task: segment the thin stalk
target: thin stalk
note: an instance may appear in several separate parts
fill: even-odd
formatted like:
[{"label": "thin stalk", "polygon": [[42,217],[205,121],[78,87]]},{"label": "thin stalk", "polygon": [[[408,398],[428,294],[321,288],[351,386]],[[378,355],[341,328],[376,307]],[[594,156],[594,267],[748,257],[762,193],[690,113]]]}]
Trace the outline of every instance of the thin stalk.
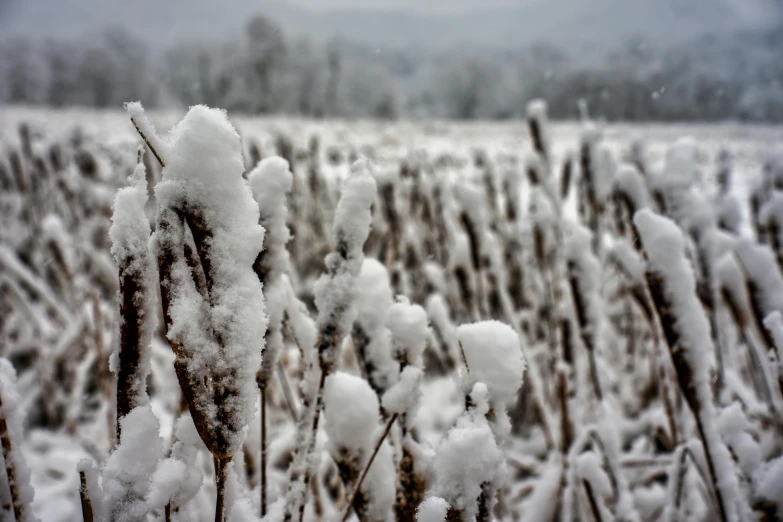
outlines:
[{"label": "thin stalk", "polygon": [[225,499],[227,475],[227,466],[230,461],[229,459],[221,458],[215,458],[214,461],[215,470],[216,494],[215,522],[224,522],[225,512]]},{"label": "thin stalk", "polygon": [[598,522],[603,522],[603,519],[601,515],[600,510],[591,485],[590,485],[589,481],[583,478],[582,482],[589,504],[591,512],[595,521]]},{"label": "thin stalk", "polygon": [[[0,439],[7,478],[11,496],[12,505],[16,521],[23,521],[27,520],[27,507],[21,497],[16,470],[12,456],[13,450],[13,444],[5,416],[0,416]],[[2,411],[3,403],[2,396],[0,396],[0,411]]]},{"label": "thin stalk", "polygon": [[130,119],[137,131],[140,136],[150,150],[156,158],[162,167],[166,166],[164,161],[158,152],[153,146],[147,137],[141,129],[134,118],[132,116]]},{"label": "thin stalk", "polygon": [[341,518],[341,522],[346,522],[352,507],[361,488],[363,482],[383,442],[387,436],[393,424],[400,414],[396,413],[389,418],[382,434],[378,440],[373,451],[364,468],[352,492],[344,512]]},{"label": "thin stalk", "polygon": [[[94,518],[92,504],[88,494],[88,489],[86,475],[83,471],[79,471],[80,481],[80,491],[79,489],[83,518],[83,522],[94,522]],[[19,519],[17,514],[17,521]]]},{"label": "thin stalk", "polygon": [[287,408],[294,423],[297,423],[299,418],[299,414],[294,396],[283,365],[279,359],[276,368],[276,373],[282,389],[286,402]]},{"label": "thin stalk", "polygon": [[267,507],[267,496],[266,494],[267,486],[267,408],[266,385],[260,386],[260,419],[261,425],[260,476],[260,510],[262,518],[266,515]]}]

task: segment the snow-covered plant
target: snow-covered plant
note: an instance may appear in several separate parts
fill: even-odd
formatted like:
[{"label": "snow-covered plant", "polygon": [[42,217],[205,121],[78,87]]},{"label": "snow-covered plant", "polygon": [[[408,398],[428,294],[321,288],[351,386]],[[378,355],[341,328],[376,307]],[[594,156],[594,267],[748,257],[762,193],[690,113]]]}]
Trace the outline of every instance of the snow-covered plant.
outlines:
[{"label": "snow-covered plant", "polygon": [[120,420],[121,428],[118,445],[101,470],[101,490],[99,498],[91,497],[93,505],[99,503],[108,520],[112,522],[140,522],[146,520],[151,507],[148,496],[157,494],[150,489],[155,482],[151,480],[164,453],[163,442],[159,434],[159,424],[149,405],[143,405],[135,408]]},{"label": "snow-covered plant", "polygon": [[709,323],[695,293],[695,281],[692,269],[685,256],[684,238],[679,228],[670,220],[646,209],[638,211],[634,217],[634,223],[640,234],[647,260],[646,278],[662,327],[682,394],[695,419],[698,433],[704,447],[711,483],[716,497],[721,520],[727,522],[737,520],[743,509],[733,461],[720,436],[711,429],[717,421],[710,384],[709,361],[715,350],[711,340]]},{"label": "snow-covered plant", "polygon": [[567,231],[565,245],[565,254],[567,266],[569,284],[572,296],[575,315],[577,320],[583,345],[587,352],[591,382],[595,396],[600,402],[603,397],[598,373],[597,358],[597,341],[601,326],[600,322],[601,298],[598,285],[602,276],[600,264],[591,251],[591,235],[589,230],[578,224],[573,224]]},{"label": "snow-covered plant", "polygon": [[491,520],[491,515],[496,493],[507,473],[503,453],[499,447],[487,416],[490,412],[490,391],[483,382],[476,382],[468,396],[470,405],[437,448],[433,461],[434,479],[430,494],[444,499],[449,504],[446,520],[468,522],[474,518],[478,522],[487,522]]},{"label": "snow-covered plant", "polygon": [[284,286],[286,282],[282,277],[290,271],[290,256],[285,246],[291,237],[286,221],[289,213],[286,204],[286,195],[291,190],[293,178],[286,160],[279,157],[271,157],[263,160],[248,174],[247,178],[259,210],[260,222],[266,233],[264,249],[259,253],[253,265],[255,271],[264,288],[264,294],[268,304],[269,322],[265,339],[265,349],[262,364],[257,377],[258,386],[260,390],[261,436],[260,466],[261,514],[265,516],[267,509],[267,461],[266,457],[267,445],[267,389],[273,377],[278,358],[284,347],[283,336],[283,318],[286,311]]},{"label": "snow-covered plant", "polygon": [[[154,188],[159,208],[152,242],[158,258],[160,286],[167,336],[176,357],[175,370],[198,433],[215,459],[217,492],[216,518],[222,519],[224,511],[226,468],[239,448],[255,404],[256,374],[261,365],[261,354],[267,322],[261,285],[252,267],[262,247],[264,230],[259,224],[258,206],[243,175],[244,169],[239,136],[222,111],[195,105],[173,130],[165,142],[157,138],[149,125],[142,125],[143,137],[156,143],[152,146],[164,167],[161,182]],[[140,106],[128,105],[132,117],[138,116]]]},{"label": "snow-covered plant", "polygon": [[[306,487],[309,483],[312,465],[310,461],[314,448],[323,401],[323,390],[326,379],[336,365],[337,353],[344,336],[350,332],[354,313],[353,307],[356,290],[356,279],[360,272],[364,257],[363,246],[369,234],[372,217],[371,206],[376,196],[376,184],[370,172],[370,166],[366,160],[359,160],[351,166],[351,175],[344,185],[341,197],[335,212],[334,230],[335,248],[325,259],[327,271],[314,285],[315,301],[318,312],[316,323],[318,334],[316,346],[320,375],[315,382],[309,382],[306,376],[302,392],[306,399],[309,410],[301,417],[298,436],[299,445],[291,467],[291,484],[286,503],[285,520],[301,520],[304,511]],[[317,375],[314,365],[308,372],[313,376]]]},{"label": "snow-covered plant", "polygon": [[10,493],[9,504],[3,505],[0,509],[4,519],[11,517],[18,522],[31,522],[37,520],[32,510],[31,503],[33,499],[34,492],[30,484],[30,471],[27,466],[22,452],[23,432],[23,418],[20,408],[21,398],[17,389],[17,376],[13,366],[6,358],[0,358],[0,440],[7,484]]},{"label": "snow-covered plant", "polygon": [[[385,522],[390,519],[395,494],[394,473],[391,449],[387,441],[383,441],[376,449],[376,442],[381,436],[378,398],[366,380],[340,371],[328,376],[324,390],[324,427],[329,439],[328,450],[338,467],[346,491],[351,492],[358,487],[358,492],[348,509],[354,509],[361,522]],[[373,459],[366,476],[362,477],[362,473],[371,458]],[[360,486],[357,482],[362,479]]]},{"label": "snow-covered plant", "polygon": [[150,345],[157,322],[157,282],[156,263],[148,245],[150,237],[150,226],[145,214],[147,195],[146,169],[142,161],[143,153],[140,149],[137,165],[130,179],[131,185],[121,189],[116,193],[111,227],[109,233],[112,240],[112,253],[119,270],[120,292],[120,340],[111,359],[111,366],[117,375],[116,396],[117,435],[119,435],[120,420],[136,407],[146,404],[148,400],[146,388],[147,378],[150,372]]}]

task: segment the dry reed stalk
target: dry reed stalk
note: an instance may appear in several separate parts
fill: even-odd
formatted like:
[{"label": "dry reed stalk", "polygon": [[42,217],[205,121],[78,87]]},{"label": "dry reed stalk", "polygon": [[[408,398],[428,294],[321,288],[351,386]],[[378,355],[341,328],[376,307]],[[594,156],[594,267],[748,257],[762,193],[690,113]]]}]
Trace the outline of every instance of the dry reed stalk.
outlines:
[{"label": "dry reed stalk", "polygon": [[[710,483],[707,475],[691,451],[687,446],[682,446],[679,458],[675,459],[676,465],[674,469],[676,473],[675,497],[673,503],[677,513],[679,513],[684,495],[684,482],[687,470],[686,464],[686,460],[689,460],[700,478],[703,485],[706,489],[708,502],[709,500],[711,504],[715,501],[709,493],[710,488],[708,487]],[[671,475],[668,480],[672,480]]]},{"label": "dry reed stalk", "polygon": [[79,472],[80,480],[80,487],[79,492],[83,518],[83,522],[94,522],[94,517],[92,503],[89,497],[87,481],[85,472],[80,470]]},{"label": "dry reed stalk", "polygon": [[598,375],[597,363],[595,356],[595,332],[592,331],[592,326],[588,318],[587,304],[587,300],[582,290],[580,279],[585,274],[581,274],[574,261],[569,260],[567,266],[569,277],[569,283],[572,293],[574,310],[580,329],[581,338],[587,351],[591,383],[596,397],[599,402],[603,400],[603,395]]},{"label": "dry reed stalk", "polygon": [[573,173],[573,160],[570,154],[565,159],[562,166],[560,181],[560,196],[561,200],[565,200],[569,195],[571,189]]},{"label": "dry reed stalk", "polygon": [[[668,438],[671,445],[670,450],[677,446],[679,437],[678,434],[676,409],[675,404],[676,400],[676,390],[669,383],[669,377],[663,365],[659,365],[659,378],[661,399],[668,426]],[[675,398],[671,398],[674,393]]]},{"label": "dry reed stalk", "polygon": [[461,212],[459,220],[468,237],[470,248],[470,254],[472,269],[472,273],[474,277],[476,293],[476,306],[478,310],[478,318],[486,316],[487,312],[486,308],[485,299],[484,281],[481,259],[481,245],[480,232],[477,225],[467,212]]},{"label": "dry reed stalk", "polygon": [[565,368],[561,367],[557,369],[557,397],[560,416],[560,439],[559,450],[563,455],[567,455],[574,440],[575,436],[575,429],[569,406],[568,374]]},{"label": "dry reed stalk", "polygon": [[588,140],[584,140],[581,144],[579,158],[587,206],[587,219],[588,227],[593,233],[592,249],[594,254],[597,254],[600,241],[600,216],[603,211],[602,206],[598,199],[595,176],[596,176],[594,165],[595,161],[593,148],[593,144]]},{"label": "dry reed stalk", "polygon": [[[6,414],[2,413],[0,416],[0,442],[2,446],[2,451],[6,474],[10,491],[12,506],[16,522],[24,522],[28,521],[28,515],[33,516],[28,511],[28,507],[22,496],[21,488],[17,476],[17,471],[14,463],[15,459],[13,455],[14,453],[18,454],[21,450],[14,447],[15,443],[12,439],[9,430]],[[3,405],[3,398],[0,393],[0,412],[2,411]]]},{"label": "dry reed stalk", "polygon": [[702,406],[698,395],[694,376],[695,372],[687,355],[687,351],[695,348],[686,345],[680,330],[680,326],[669,297],[671,290],[666,290],[664,277],[648,269],[646,276],[649,290],[658,313],[673,365],[676,373],[679,386],[685,400],[694,416],[698,433],[703,444],[713,491],[717,500],[721,522],[729,522],[727,501],[718,485],[719,480],[713,456],[713,452],[717,449],[712,447],[705,431],[713,428],[704,426],[702,414]]},{"label": "dry reed stalk", "polygon": [[599,507],[598,502],[595,497],[592,487],[588,479],[582,478],[581,482],[586,495],[592,516],[595,522],[603,522],[603,518]]}]

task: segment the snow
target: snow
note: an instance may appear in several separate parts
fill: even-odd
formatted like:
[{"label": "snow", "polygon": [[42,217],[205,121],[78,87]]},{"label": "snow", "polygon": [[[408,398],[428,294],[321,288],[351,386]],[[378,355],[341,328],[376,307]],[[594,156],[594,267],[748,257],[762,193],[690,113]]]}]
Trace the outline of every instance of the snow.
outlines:
[{"label": "snow", "polygon": [[397,360],[418,366],[422,366],[422,357],[426,344],[429,331],[427,315],[424,309],[419,305],[411,304],[407,298],[403,296],[398,297],[397,302],[388,308],[385,319],[386,328],[391,332],[394,356]]},{"label": "snow", "polygon": [[612,257],[621,265],[623,273],[627,276],[632,284],[644,284],[644,268],[639,255],[627,241],[620,240],[613,243],[609,251],[608,256]]},{"label": "snow", "polygon": [[[337,372],[327,377],[324,392],[324,428],[329,438],[328,446],[331,454],[335,460],[346,459],[355,466],[357,471],[364,468],[380,435],[378,398],[365,379],[342,372]],[[388,519],[395,499],[395,473],[391,449],[387,441],[383,441],[362,485],[363,498],[368,502],[367,513],[370,521],[383,521]]]},{"label": "snow", "polygon": [[400,374],[398,382],[384,393],[382,400],[382,405],[385,411],[389,414],[406,414],[411,418],[415,415],[417,406],[421,393],[420,388],[423,377],[423,373],[421,369],[415,366],[406,366]]},{"label": "snow", "polygon": [[618,169],[614,181],[615,189],[627,197],[632,206],[631,211],[639,210],[648,206],[649,196],[644,179],[635,166],[628,164],[623,164]]},{"label": "snow", "polygon": [[387,311],[394,303],[387,268],[375,258],[365,258],[357,279],[357,289],[355,303],[357,310],[357,320],[368,333],[374,332],[383,325]]},{"label": "snow", "polygon": [[476,499],[480,496],[482,489],[481,485],[486,483],[497,486],[506,472],[505,458],[503,452],[497,446],[493,432],[484,416],[485,412],[469,411],[462,415],[437,448],[432,464],[435,477],[431,493],[446,500],[455,509],[464,510],[464,520],[470,520],[477,512]]},{"label": "snow", "polygon": [[771,334],[776,346],[779,350],[783,349],[783,314],[778,311],[773,311],[765,317],[763,322],[764,326]]},{"label": "snow", "polygon": [[462,325],[457,328],[457,337],[462,348],[467,368],[466,377],[466,385],[469,390],[474,383],[482,381],[488,388],[494,403],[505,406],[515,399],[518,391],[521,386],[526,365],[517,333],[509,326],[498,321],[484,321],[476,323]]},{"label": "snow", "polygon": [[447,511],[449,507],[448,502],[442,498],[433,496],[430,496],[423,501],[419,506],[417,510],[417,522],[445,522]]},{"label": "snow", "polygon": [[736,245],[735,252],[748,279],[754,286],[758,294],[758,302],[762,313],[768,314],[774,311],[783,311],[783,278],[776,262],[774,254],[767,246],[753,243],[747,239],[740,239]]},{"label": "snow", "polygon": [[286,249],[286,245],[290,238],[290,233],[286,223],[288,216],[288,209],[286,203],[286,196],[292,190],[293,178],[286,160],[276,155],[262,160],[248,175],[248,181],[254,198],[258,205],[261,223],[266,231],[264,245],[265,255],[272,258],[266,262],[277,271],[282,272],[289,270],[289,254]]},{"label": "snow", "polygon": [[145,521],[149,506],[146,499],[150,492],[151,483],[150,479],[154,474],[164,450],[163,442],[159,435],[159,424],[149,405],[136,407],[121,420],[121,436],[119,445],[106,462],[102,470],[102,484],[105,509],[110,519],[119,522]]},{"label": "snow", "polygon": [[336,453],[344,448],[354,451],[369,451],[374,443],[374,437],[379,421],[379,405],[377,396],[369,385],[364,379],[342,372],[337,372],[327,377],[324,389],[324,413],[325,419],[324,428],[329,437],[329,443]]},{"label": "snow", "polygon": [[171,450],[171,457],[161,461],[151,478],[151,485],[148,500],[151,506],[162,507],[169,502],[174,506],[183,506],[196,496],[201,487],[204,480],[203,475],[197,464],[199,449],[204,447],[190,415],[185,414],[177,421],[175,434],[176,440]]},{"label": "snow", "polygon": [[375,199],[376,191],[376,184],[371,174],[371,169],[367,160],[359,160],[351,166],[351,175],[343,187],[340,200],[335,211],[334,222],[334,234],[338,242],[338,248],[342,250],[340,243],[345,242],[346,259],[357,265],[352,271],[358,271],[361,266],[362,256],[361,249],[369,234],[372,217],[370,206]]},{"label": "snow", "polygon": [[756,473],[754,477],[755,489],[755,493],[756,497],[774,505],[778,513],[783,512],[783,456],[780,456],[763,465]]},{"label": "snow", "polygon": [[558,495],[561,489],[563,476],[564,472],[562,455],[557,453],[550,456],[544,467],[541,477],[536,486],[529,500],[524,504],[522,520],[526,522],[535,522],[553,516],[557,505],[552,499]]}]

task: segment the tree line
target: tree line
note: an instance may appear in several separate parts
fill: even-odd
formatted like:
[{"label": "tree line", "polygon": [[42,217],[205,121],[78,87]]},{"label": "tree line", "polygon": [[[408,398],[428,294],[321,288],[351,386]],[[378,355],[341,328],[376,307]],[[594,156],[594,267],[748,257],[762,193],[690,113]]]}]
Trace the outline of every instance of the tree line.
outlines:
[{"label": "tree line", "polygon": [[145,99],[149,107],[184,107],[201,103],[250,114],[287,114],[315,117],[506,119],[520,117],[528,99],[546,98],[554,118],[575,118],[579,112],[574,100],[584,99],[594,115],[612,120],[730,120],[782,122],[783,114],[783,28],[760,33],[713,36],[664,48],[639,39],[623,43],[601,57],[586,57],[546,42],[511,50],[483,49],[454,49],[443,53],[418,49],[380,49],[338,40],[323,43],[290,37],[272,19],[256,15],[239,36],[225,42],[183,41],[163,50],[147,44],[122,28],[109,28],[89,39],[41,39],[19,36],[0,41],[0,102],[11,104],[36,104],[54,106],[120,107],[126,100]]}]

